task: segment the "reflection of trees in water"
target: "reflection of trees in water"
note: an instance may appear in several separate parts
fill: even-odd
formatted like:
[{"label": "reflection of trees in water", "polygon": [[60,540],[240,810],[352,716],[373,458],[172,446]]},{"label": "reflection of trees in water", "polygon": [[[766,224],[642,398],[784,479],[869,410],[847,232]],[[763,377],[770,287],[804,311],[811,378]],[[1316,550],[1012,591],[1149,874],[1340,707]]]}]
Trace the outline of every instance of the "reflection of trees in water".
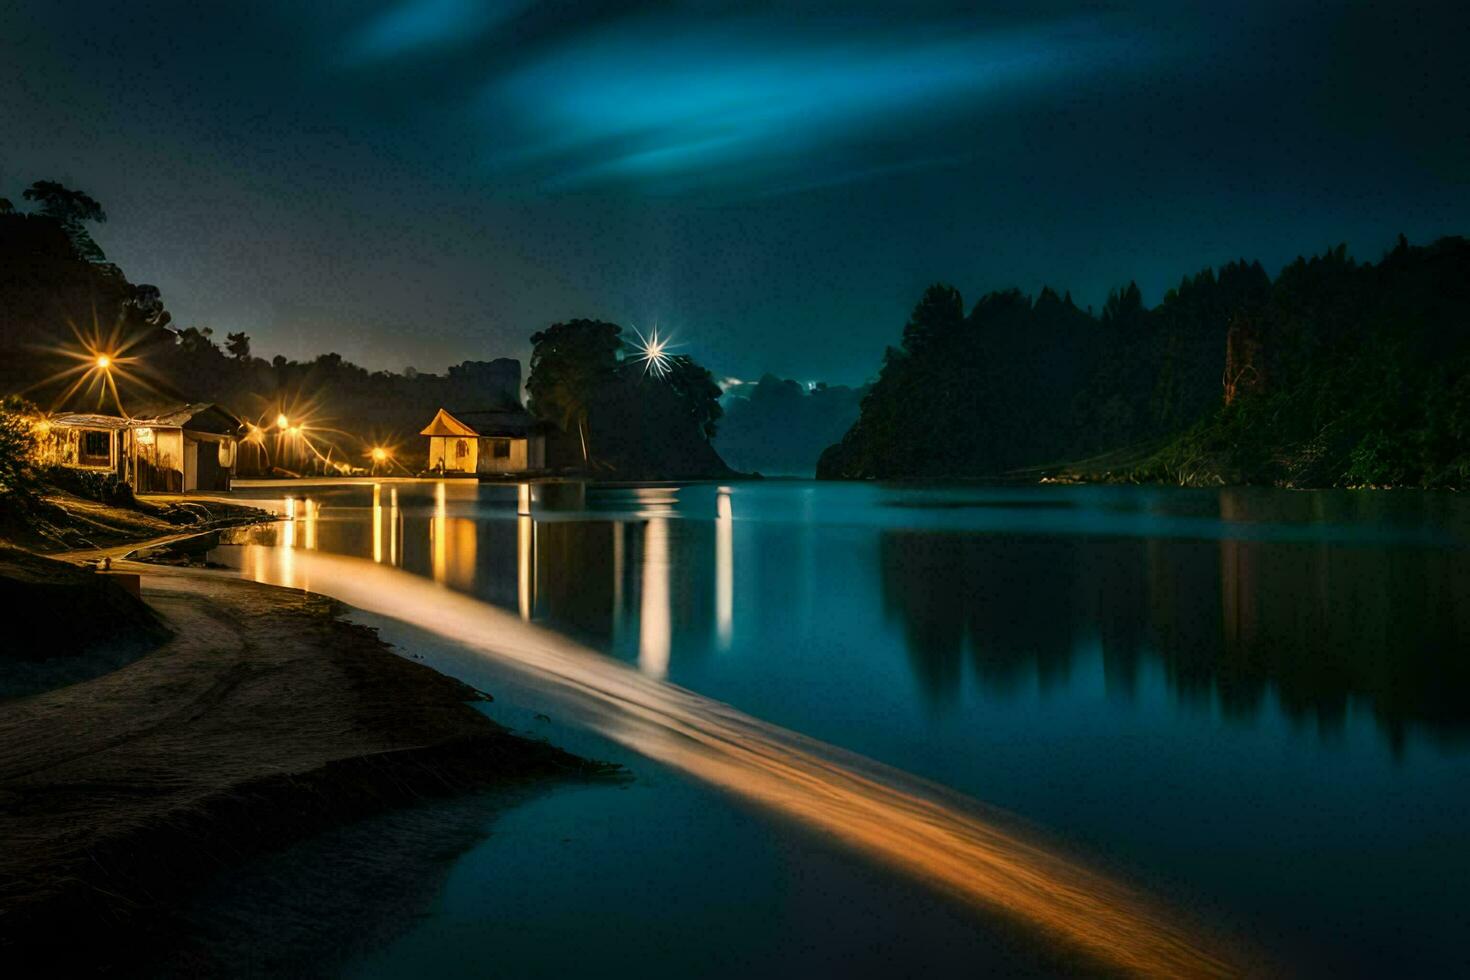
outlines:
[{"label": "reflection of trees in water", "polygon": [[1324,727],[1341,727],[1350,697],[1364,700],[1396,744],[1408,724],[1421,723],[1440,735],[1470,729],[1470,659],[1463,654],[1470,635],[1470,604],[1455,600],[1470,593],[1470,562],[1462,551],[1249,541],[1071,539],[893,531],[882,534],[880,561],[885,611],[903,621],[915,674],[934,698],[945,698],[957,688],[966,656],[982,685],[1011,686],[1035,672],[1043,686],[1065,677],[1074,654],[1094,640],[1101,648],[1108,689],[1131,691],[1143,657],[1158,657],[1176,697],[1201,704],[1216,698],[1228,716],[1252,717],[1270,688],[1292,718],[1311,718]]}]

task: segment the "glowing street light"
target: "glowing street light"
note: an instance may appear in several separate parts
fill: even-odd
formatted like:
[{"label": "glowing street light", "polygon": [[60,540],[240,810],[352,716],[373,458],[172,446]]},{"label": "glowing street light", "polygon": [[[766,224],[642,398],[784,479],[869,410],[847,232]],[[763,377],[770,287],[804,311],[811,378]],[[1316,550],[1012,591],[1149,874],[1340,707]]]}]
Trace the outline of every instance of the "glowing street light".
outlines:
[{"label": "glowing street light", "polygon": [[104,371],[108,370],[111,366],[112,362],[112,358],[106,354],[98,354],[95,359],[96,367]]},{"label": "glowing street light", "polygon": [[389,458],[389,454],[387,450],[381,447],[374,447],[371,451],[371,457],[375,463],[380,463],[384,462]]},{"label": "glowing street light", "polygon": [[667,352],[669,344],[666,338],[660,338],[656,325],[646,337],[635,325],[633,329],[638,338],[638,343],[634,345],[638,353],[638,359],[644,362],[644,373],[653,372],[656,377],[664,377],[672,367],[672,359]]},{"label": "glowing street light", "polygon": [[289,418],[283,413],[277,415],[275,422],[278,428],[282,430],[286,430],[290,428]]}]

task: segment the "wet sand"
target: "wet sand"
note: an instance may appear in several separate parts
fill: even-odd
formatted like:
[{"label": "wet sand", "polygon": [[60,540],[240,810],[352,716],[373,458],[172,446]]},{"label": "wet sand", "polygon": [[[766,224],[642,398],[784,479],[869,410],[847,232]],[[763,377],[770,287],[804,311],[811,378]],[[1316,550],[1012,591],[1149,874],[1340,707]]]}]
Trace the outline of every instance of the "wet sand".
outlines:
[{"label": "wet sand", "polygon": [[545,744],[512,735],[467,703],[482,694],[392,652],[371,630],[342,622],[335,602],[319,596],[246,582],[208,571],[119,563],[143,574],[143,595],[175,635],[161,647],[105,676],[0,705],[0,953],[61,965],[127,969],[181,938],[180,911],[195,888],[246,859],[404,804],[532,780],[597,776],[605,770]]}]

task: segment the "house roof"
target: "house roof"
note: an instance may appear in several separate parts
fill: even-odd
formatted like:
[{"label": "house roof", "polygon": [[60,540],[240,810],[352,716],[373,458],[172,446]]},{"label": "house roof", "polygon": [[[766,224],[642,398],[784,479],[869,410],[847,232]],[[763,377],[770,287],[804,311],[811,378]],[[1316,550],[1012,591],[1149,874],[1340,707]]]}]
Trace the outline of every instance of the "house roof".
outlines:
[{"label": "house roof", "polygon": [[426,436],[502,437],[524,438],[541,427],[542,423],[523,408],[517,407],[508,409],[449,412],[441,408],[431,423],[420,434]]},{"label": "house roof", "polygon": [[474,430],[441,408],[427,427],[419,434],[425,436],[455,436],[474,437],[479,434]]},{"label": "house roof", "polygon": [[131,424],[129,420],[115,416],[87,413],[67,413],[46,418],[47,423],[53,426],[120,430],[128,428]]},{"label": "house roof", "polygon": [[233,435],[244,426],[239,418],[217,405],[210,403],[190,403],[149,418],[136,418],[132,420],[133,425],[169,428],[175,427],[190,431],[227,435]]},{"label": "house roof", "polygon": [[47,420],[53,425],[83,428],[96,428],[120,430],[141,427],[166,428],[180,428],[190,431],[227,435],[234,435],[242,426],[241,421],[231,413],[213,403],[191,403],[152,416],[126,418],[112,415],[81,413],[71,413],[55,416]]}]

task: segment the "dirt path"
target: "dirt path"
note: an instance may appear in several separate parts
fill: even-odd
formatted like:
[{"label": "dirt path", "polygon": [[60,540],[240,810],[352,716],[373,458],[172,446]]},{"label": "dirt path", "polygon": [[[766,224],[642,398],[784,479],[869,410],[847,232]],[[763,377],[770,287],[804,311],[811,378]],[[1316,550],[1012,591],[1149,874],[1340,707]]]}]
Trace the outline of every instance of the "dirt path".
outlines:
[{"label": "dirt path", "polygon": [[[465,703],[476,696],[468,687],[392,653],[371,631],[339,621],[334,602],[311,594],[264,586],[205,571],[119,562],[143,575],[144,599],[162,615],[176,637],[151,653],[103,677],[0,705],[0,953],[59,949],[91,966],[124,964],[169,929],[170,912],[195,884],[244,857],[406,802],[533,776],[586,776],[599,770],[552,747],[513,736]],[[85,923],[90,938],[86,944],[57,945],[59,937]]]}]

